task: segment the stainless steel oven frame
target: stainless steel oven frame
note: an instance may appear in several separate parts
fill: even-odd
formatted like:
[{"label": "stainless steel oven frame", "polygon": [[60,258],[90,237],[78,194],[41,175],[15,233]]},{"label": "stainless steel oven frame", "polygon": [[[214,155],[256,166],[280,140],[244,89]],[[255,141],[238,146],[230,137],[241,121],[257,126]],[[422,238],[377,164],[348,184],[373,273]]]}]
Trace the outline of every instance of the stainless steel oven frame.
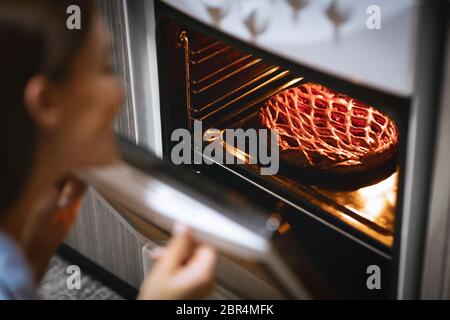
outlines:
[{"label": "stainless steel oven frame", "polygon": [[[449,208],[448,195],[442,187],[449,186],[449,171],[444,169],[448,153],[449,102],[448,97],[448,66],[445,78],[443,73],[444,47],[449,36],[448,25],[448,1],[420,1],[420,6],[416,36],[416,54],[414,86],[409,105],[410,112],[407,121],[407,145],[405,149],[405,172],[402,200],[400,206],[402,213],[396,228],[397,235],[395,245],[395,290],[390,297],[399,299],[420,298],[449,298],[448,285],[441,282],[449,280],[448,256],[450,257],[445,240],[449,233]],[[147,146],[159,156],[163,156],[163,136],[161,120],[161,104],[158,74],[155,1],[122,1],[123,4],[126,27],[131,89],[137,135],[136,140]],[[355,86],[348,86],[347,82],[303,67],[302,71],[313,79],[355,96],[364,96],[364,100],[378,104],[381,92]],[[137,230],[147,238],[151,238],[155,233],[144,231],[150,229],[151,223],[145,220],[132,218],[118,209],[119,214],[127,219],[130,229]],[[296,67],[296,64],[267,53],[254,47],[249,43],[237,42],[242,47],[284,65]],[[242,275],[246,272],[245,268],[239,267],[235,271],[234,275]],[[220,31],[210,30],[214,34],[220,36]],[[231,37],[226,38],[230,41],[234,41]],[[389,101],[389,94],[384,100]],[[390,102],[405,103],[395,100]],[[447,67],[449,59],[447,53]]]}]

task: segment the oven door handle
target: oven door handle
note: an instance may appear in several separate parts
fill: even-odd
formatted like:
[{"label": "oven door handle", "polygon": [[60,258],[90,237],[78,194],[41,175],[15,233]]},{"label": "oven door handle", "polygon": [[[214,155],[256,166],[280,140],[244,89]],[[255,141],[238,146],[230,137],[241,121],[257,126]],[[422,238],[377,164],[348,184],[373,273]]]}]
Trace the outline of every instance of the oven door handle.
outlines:
[{"label": "oven door handle", "polygon": [[266,239],[246,229],[238,223],[228,219],[213,208],[207,206],[196,199],[190,197],[172,186],[139,171],[124,162],[120,161],[111,165],[80,170],[75,173],[77,177],[95,188],[105,199],[132,211],[165,231],[170,232],[177,221],[191,228],[197,240],[208,243],[226,253],[250,260],[258,260],[268,251]]}]

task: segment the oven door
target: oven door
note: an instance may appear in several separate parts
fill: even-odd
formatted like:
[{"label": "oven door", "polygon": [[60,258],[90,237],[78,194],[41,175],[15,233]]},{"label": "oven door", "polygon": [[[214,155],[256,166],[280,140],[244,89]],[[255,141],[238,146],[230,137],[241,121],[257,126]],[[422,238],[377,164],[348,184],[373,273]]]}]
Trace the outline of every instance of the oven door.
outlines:
[{"label": "oven door", "polygon": [[158,158],[149,151],[132,143],[124,138],[119,137],[118,142],[121,158],[117,163],[108,166],[83,169],[77,172],[77,176],[93,187],[113,204],[133,212],[163,231],[170,232],[175,222],[179,222],[189,227],[197,240],[214,246],[223,254],[249,263],[258,265],[258,269],[288,298],[306,299],[331,297],[330,292],[314,266],[290,234],[275,215],[266,212],[247,199],[211,181],[197,175],[190,170],[184,170]]}]

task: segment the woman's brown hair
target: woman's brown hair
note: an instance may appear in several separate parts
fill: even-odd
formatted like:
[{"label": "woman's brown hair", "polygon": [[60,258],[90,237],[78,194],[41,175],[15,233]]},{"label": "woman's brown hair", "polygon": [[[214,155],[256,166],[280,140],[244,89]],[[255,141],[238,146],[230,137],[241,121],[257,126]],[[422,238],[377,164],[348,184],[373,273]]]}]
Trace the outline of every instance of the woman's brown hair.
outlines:
[{"label": "woman's brown hair", "polygon": [[[95,14],[95,2],[91,0],[0,0],[0,7],[0,181],[0,215],[9,208],[22,191],[30,174],[36,150],[36,126],[26,110],[24,103],[24,90],[28,82],[33,76],[41,74],[47,76],[50,81],[64,81],[71,62],[86,38]],[[80,8],[81,28],[72,30],[67,27],[66,23],[71,14],[67,10],[70,5],[75,5]]]}]

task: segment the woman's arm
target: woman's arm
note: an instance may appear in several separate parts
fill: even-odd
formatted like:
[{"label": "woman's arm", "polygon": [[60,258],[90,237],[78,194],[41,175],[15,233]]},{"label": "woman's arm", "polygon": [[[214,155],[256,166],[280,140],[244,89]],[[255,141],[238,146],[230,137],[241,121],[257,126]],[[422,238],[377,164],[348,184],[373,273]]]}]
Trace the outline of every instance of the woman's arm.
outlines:
[{"label": "woman's arm", "polygon": [[[214,274],[217,257],[216,252],[209,246],[197,244],[193,239],[188,229],[178,226],[174,231],[174,236],[164,250],[164,254],[160,257],[154,267],[144,281],[140,292],[139,299],[192,299],[204,297],[210,292],[214,284]],[[72,177],[66,179],[60,186],[56,186],[54,192],[43,199],[37,209],[39,219],[33,225],[32,234],[25,247],[25,254],[30,264],[34,279],[38,284],[46,272],[50,260],[58,247],[70,231],[80,206],[82,196],[85,190],[85,185]]]}]

